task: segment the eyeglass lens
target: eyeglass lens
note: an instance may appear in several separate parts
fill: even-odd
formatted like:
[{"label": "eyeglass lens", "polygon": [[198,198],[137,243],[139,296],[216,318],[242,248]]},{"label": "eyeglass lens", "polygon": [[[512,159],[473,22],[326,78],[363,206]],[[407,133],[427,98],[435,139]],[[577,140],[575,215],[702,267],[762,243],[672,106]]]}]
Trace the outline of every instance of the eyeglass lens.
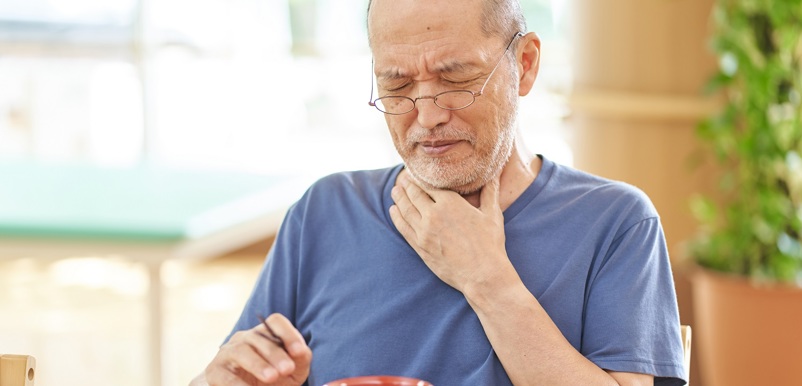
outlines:
[{"label": "eyeglass lens", "polygon": [[[418,98],[417,100],[424,99],[432,99],[437,106],[443,109],[454,110],[465,108],[472,104],[475,100],[474,93],[467,90],[454,90],[441,93],[433,97]],[[402,96],[388,96],[376,100],[376,106],[380,111],[392,114],[402,114],[413,110],[415,106],[416,100]]]}]

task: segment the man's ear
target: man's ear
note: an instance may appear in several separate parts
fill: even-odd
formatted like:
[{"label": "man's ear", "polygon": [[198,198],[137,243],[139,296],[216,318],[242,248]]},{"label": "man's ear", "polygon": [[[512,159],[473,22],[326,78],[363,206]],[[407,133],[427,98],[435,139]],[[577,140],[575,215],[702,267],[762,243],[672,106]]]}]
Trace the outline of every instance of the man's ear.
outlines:
[{"label": "man's ear", "polygon": [[517,55],[517,63],[520,76],[519,82],[519,96],[526,96],[531,90],[537,77],[539,70],[541,41],[535,32],[530,32],[522,37],[523,43],[519,48]]}]

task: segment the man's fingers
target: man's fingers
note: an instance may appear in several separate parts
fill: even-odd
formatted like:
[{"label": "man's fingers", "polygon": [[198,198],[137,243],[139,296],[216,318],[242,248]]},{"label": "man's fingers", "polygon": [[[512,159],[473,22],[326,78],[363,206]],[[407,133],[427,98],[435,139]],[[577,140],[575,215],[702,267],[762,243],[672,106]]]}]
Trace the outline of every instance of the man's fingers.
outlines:
[{"label": "man's fingers", "polygon": [[397,186],[400,185],[411,203],[421,212],[435,202],[433,198],[413,180],[409,174],[401,174],[398,178],[398,182]]},{"label": "man's fingers", "polygon": [[257,376],[260,380],[276,378],[279,375],[285,376],[291,374],[295,369],[295,365],[292,359],[284,349],[265,337],[263,333],[255,331],[247,337],[246,342],[255,351],[262,360],[261,367],[256,368],[256,363],[248,361],[241,360],[242,367],[249,372]]},{"label": "man's fingers", "polygon": [[280,375],[282,376],[290,374],[295,368],[294,363],[285,350],[269,339],[265,337],[266,332],[260,331],[266,328],[262,324],[247,332],[243,339],[254,352],[254,356],[248,355],[247,357],[241,356],[239,363],[240,367],[260,380],[264,382],[271,382],[278,379]]},{"label": "man's fingers", "polygon": [[312,358],[312,352],[302,335],[285,316],[275,313],[266,318],[266,322],[277,336],[282,340],[284,347],[283,353],[288,354],[290,360],[282,359],[275,365],[282,376],[289,377],[299,382],[303,382],[307,377]]},{"label": "man's fingers", "polygon": [[[250,330],[235,333],[229,341],[221,347],[215,358],[205,370],[205,378],[210,386],[228,386],[272,384],[276,382],[283,384],[291,380],[293,384],[301,384],[308,376],[312,355],[311,351],[300,332],[294,327],[288,319],[279,314],[272,314],[263,323],[259,323]],[[276,342],[275,337],[281,341]]]},{"label": "man's fingers", "polygon": [[407,191],[404,187],[397,185],[392,188],[391,194],[399,215],[409,225],[417,224],[421,218],[421,214],[417,206],[411,201]]},{"label": "man's fingers", "polygon": [[480,208],[483,212],[487,212],[489,210],[495,212],[500,211],[499,195],[500,197],[499,188],[500,183],[499,180],[499,176],[496,176],[483,187],[480,196]]},{"label": "man's fingers", "polygon": [[392,221],[396,228],[407,241],[416,240],[416,234],[414,230],[405,219],[405,218],[402,214],[400,209],[397,204],[390,207],[389,212]]},{"label": "man's fingers", "polygon": [[[254,334],[249,334],[245,340],[270,364],[262,370],[264,378],[271,378],[275,375],[288,376],[296,371],[295,357],[304,358],[307,352],[311,353],[302,336],[286,317],[277,313],[269,316],[265,321],[271,331],[263,324],[257,325],[253,330]],[[273,334],[281,340],[282,345],[278,345],[267,336]]]},{"label": "man's fingers", "polygon": [[235,370],[233,371],[226,368],[216,367],[210,367],[205,371],[204,376],[207,383],[206,384],[210,386],[218,386],[222,385],[229,386],[251,386],[244,379],[252,379],[251,375],[241,374],[243,371]]},{"label": "man's fingers", "polygon": [[[206,378],[210,385],[236,385],[241,384],[246,385],[255,378],[262,382],[271,382],[277,379],[278,373],[263,355],[256,349],[249,336],[254,334],[250,332],[242,332],[238,337],[237,341],[223,346],[218,354],[219,360],[215,360],[206,370]],[[273,371],[265,371],[269,368]]]},{"label": "man's fingers", "polygon": [[289,355],[294,358],[303,356],[311,351],[307,345],[305,340],[302,335],[292,324],[286,317],[278,313],[273,313],[265,321],[270,327],[275,335],[283,342],[284,348]]}]

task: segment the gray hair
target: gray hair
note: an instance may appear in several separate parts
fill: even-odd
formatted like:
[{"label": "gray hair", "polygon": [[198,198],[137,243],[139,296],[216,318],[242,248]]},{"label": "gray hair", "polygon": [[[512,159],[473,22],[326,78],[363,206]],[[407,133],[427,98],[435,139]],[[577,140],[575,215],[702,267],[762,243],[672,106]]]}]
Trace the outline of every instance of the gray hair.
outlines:
[{"label": "gray hair", "polygon": [[[526,32],[526,21],[521,8],[519,0],[484,0],[484,2],[481,19],[481,28],[485,36],[499,36],[505,39],[511,38],[516,32]],[[367,10],[369,15],[371,5],[374,0],[369,0]],[[368,18],[368,37],[370,38],[369,16]]]},{"label": "gray hair", "polygon": [[483,32],[486,36],[500,36],[504,39],[508,39],[518,32],[527,32],[526,22],[520,4],[519,0],[485,0],[482,13],[481,27]]}]

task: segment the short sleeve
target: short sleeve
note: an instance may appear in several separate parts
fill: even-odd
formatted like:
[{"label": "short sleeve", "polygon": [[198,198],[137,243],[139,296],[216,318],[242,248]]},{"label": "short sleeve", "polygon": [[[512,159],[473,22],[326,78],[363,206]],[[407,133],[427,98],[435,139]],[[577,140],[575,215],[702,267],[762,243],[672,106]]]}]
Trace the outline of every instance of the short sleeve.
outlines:
[{"label": "short sleeve", "polygon": [[236,324],[225,340],[226,343],[236,331],[248,330],[260,323],[258,316],[265,317],[273,313],[280,313],[286,317],[295,325],[297,276],[298,268],[297,250],[299,241],[297,235],[298,231],[297,218],[298,205],[296,204],[289,211],[283,222],[258,276],[253,289]]},{"label": "short sleeve", "polygon": [[651,217],[635,223],[615,238],[602,261],[597,263],[588,283],[586,306],[583,318],[584,326],[580,351],[590,360],[605,370],[655,374],[655,385],[684,385],[688,375],[684,372],[679,318],[672,274],[664,237],[658,217]]}]

